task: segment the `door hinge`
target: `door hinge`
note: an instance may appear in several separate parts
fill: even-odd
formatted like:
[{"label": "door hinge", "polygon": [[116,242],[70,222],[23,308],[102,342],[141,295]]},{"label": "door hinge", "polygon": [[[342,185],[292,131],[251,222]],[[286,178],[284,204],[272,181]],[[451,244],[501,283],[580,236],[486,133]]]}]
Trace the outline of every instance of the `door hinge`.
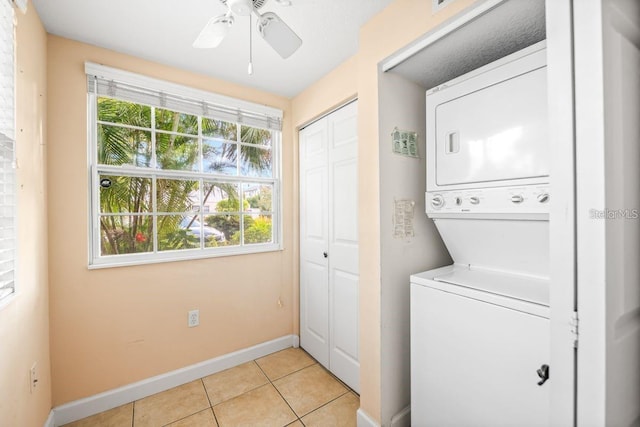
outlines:
[{"label": "door hinge", "polygon": [[570,327],[571,325],[571,333],[573,336],[574,343],[573,344],[576,349],[578,348],[579,336],[579,321],[578,312],[574,311],[571,316]]}]

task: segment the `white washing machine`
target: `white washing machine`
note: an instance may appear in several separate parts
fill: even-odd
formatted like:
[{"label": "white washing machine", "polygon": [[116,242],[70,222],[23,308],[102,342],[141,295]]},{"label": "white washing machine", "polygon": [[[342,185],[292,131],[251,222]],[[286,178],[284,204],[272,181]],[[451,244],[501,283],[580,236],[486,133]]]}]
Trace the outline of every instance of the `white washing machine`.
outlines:
[{"label": "white washing machine", "polygon": [[[549,313],[548,288],[544,280],[493,271],[471,270],[467,267],[455,265],[414,275],[411,279],[411,320],[412,426],[475,426],[546,426],[549,421],[549,388],[545,383],[549,361]],[[509,291],[517,289],[517,294]]]},{"label": "white washing machine", "polygon": [[543,426],[549,423],[549,347],[549,252],[548,217],[550,200],[546,87],[546,52],[544,41],[427,92],[427,174],[426,213],[433,220],[454,261],[453,265],[411,276],[411,409],[413,426]]}]

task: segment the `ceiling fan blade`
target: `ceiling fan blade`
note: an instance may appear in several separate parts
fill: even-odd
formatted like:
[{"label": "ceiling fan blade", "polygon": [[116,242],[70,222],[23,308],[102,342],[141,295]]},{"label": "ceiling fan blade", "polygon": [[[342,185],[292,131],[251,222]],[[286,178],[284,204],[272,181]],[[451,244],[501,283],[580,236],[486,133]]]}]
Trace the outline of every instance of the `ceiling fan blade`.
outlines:
[{"label": "ceiling fan blade", "polygon": [[212,17],[202,30],[192,45],[195,48],[214,48],[218,46],[226,36],[230,28],[234,22],[234,18],[229,14]]},{"label": "ceiling fan blade", "polygon": [[249,16],[253,12],[254,8],[252,0],[227,0],[227,3],[230,10],[237,15],[244,16]]},{"label": "ceiling fan blade", "polygon": [[290,56],[302,45],[302,41],[298,35],[285,23],[281,20],[279,16],[272,12],[266,12],[260,16],[258,22],[258,30],[264,39],[281,57],[286,59]]}]

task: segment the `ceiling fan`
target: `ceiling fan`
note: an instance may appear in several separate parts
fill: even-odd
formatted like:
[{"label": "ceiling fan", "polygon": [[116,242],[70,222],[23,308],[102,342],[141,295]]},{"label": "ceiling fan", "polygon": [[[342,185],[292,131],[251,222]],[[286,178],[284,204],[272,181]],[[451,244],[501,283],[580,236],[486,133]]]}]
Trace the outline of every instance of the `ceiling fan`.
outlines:
[{"label": "ceiling fan", "polygon": [[[257,30],[266,42],[283,58],[288,58],[301,46],[302,40],[279,16],[272,12],[267,12],[260,14],[258,10],[269,0],[219,0],[229,8],[225,14],[211,18],[193,43],[194,48],[215,48],[223,41],[235,20],[235,16],[249,16],[254,15],[257,19]],[[291,0],[274,0],[282,6],[291,6]]]}]

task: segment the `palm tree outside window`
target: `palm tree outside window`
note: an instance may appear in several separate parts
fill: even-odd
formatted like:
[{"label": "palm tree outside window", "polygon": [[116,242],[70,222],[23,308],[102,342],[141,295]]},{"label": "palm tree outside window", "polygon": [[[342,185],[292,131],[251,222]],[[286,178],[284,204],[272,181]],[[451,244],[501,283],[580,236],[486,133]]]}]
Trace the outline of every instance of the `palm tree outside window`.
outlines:
[{"label": "palm tree outside window", "polygon": [[93,230],[92,236],[93,260],[108,264],[148,262],[230,254],[258,252],[278,244],[278,237],[273,222],[277,220],[278,166],[275,162],[280,133],[276,131],[140,103],[108,96],[90,95],[91,108],[95,113],[91,152],[94,157],[92,166]]}]

